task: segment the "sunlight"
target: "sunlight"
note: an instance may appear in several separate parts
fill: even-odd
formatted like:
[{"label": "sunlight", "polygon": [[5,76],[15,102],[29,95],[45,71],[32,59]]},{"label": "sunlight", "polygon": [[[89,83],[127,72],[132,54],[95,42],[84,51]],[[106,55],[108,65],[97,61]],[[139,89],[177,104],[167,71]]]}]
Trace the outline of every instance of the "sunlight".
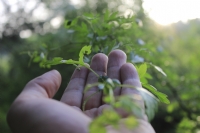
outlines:
[{"label": "sunlight", "polygon": [[149,17],[156,21],[158,23],[162,25],[166,25],[180,21],[186,22],[187,20],[191,19],[200,18],[200,0],[144,0],[144,2],[143,6],[149,15]]}]

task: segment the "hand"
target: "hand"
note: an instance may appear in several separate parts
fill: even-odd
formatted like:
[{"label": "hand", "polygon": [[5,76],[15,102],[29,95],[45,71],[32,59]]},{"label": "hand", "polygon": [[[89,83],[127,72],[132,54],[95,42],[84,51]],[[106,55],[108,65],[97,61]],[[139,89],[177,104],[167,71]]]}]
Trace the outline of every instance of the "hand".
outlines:
[{"label": "hand", "polygon": [[[101,114],[102,110],[110,105],[103,104],[102,99],[102,93],[98,93],[89,99],[85,107],[86,110],[82,113],[81,106],[84,100],[89,96],[98,90],[96,87],[92,88],[83,95],[83,91],[86,84],[89,84],[97,82],[98,78],[91,72],[87,69],[81,66],[80,70],[78,69],[75,70],[67,87],[60,101],[53,100],[52,98],[57,91],[60,85],[61,81],[61,77],[59,73],[55,70],[46,73],[41,76],[34,79],[29,82],[21,93],[16,99],[12,105],[9,112],[7,116],[8,123],[10,127],[14,133],[81,133],[87,133],[89,124],[91,120]],[[105,55],[100,53],[95,55],[92,60],[91,64],[91,68],[100,75],[106,75],[110,78],[114,78],[120,80],[124,84],[129,84],[135,86],[141,87],[140,81],[136,70],[132,64],[126,63],[126,54],[120,50],[115,50],[110,53],[108,57]],[[151,126],[147,121],[145,113],[144,114],[144,120],[139,120],[139,124],[138,128],[133,131],[128,131],[124,126],[118,132],[108,126],[108,133],[124,132],[127,133],[129,132],[140,133],[152,133],[154,132]],[[139,95],[137,91],[133,89],[127,88],[118,88],[114,90],[115,96],[124,95]],[[136,102],[144,109],[144,104],[142,100]],[[128,115],[122,111],[118,111],[124,118]]]}]

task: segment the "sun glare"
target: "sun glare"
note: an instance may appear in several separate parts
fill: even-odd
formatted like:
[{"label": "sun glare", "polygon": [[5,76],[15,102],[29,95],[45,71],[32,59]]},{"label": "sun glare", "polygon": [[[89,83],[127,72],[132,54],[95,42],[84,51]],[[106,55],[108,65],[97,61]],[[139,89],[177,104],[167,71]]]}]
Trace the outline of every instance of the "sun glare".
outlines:
[{"label": "sun glare", "polygon": [[180,21],[186,22],[187,20],[191,19],[200,18],[200,0],[144,0],[144,2],[143,6],[146,11],[149,15],[150,19],[151,18],[158,23],[162,25],[166,25]]}]

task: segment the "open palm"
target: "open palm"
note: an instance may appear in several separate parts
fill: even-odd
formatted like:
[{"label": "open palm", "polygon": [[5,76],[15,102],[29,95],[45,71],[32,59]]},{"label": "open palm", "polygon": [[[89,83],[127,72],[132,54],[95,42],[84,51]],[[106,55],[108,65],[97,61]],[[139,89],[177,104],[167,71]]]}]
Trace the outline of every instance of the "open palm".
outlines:
[{"label": "open palm", "polygon": [[[83,91],[86,84],[90,84],[94,83],[98,81],[98,77],[93,73],[86,68],[83,67],[75,70],[67,87],[60,101],[53,100],[52,98],[57,91],[60,85],[61,81],[61,77],[59,73],[55,70],[49,72],[44,74],[43,75],[32,80],[26,85],[24,89],[14,102],[11,107],[7,117],[9,125],[14,133],[80,133],[88,133],[88,126],[92,119],[96,117],[101,114],[102,110],[108,106],[102,102],[103,95],[101,92],[97,93],[90,98],[87,103],[85,107],[85,111],[83,113],[81,107],[85,99],[92,94],[98,91],[98,88],[95,87],[90,89],[85,93],[83,95]],[[133,65],[126,62],[126,57],[125,53],[120,50],[115,50],[110,53],[108,57],[105,55],[100,53],[95,55],[92,60],[90,67],[97,73],[100,75],[106,75],[110,78],[119,79],[123,84],[127,84],[135,86],[141,86],[138,75]],[[114,91],[115,96],[124,95],[139,94],[136,90],[128,88],[116,88]],[[144,119],[139,126],[141,128],[138,131],[151,133],[153,130],[147,121],[144,114]],[[139,101],[140,106],[144,108],[144,104],[143,101]],[[122,117],[124,115],[122,111],[121,113]]]}]

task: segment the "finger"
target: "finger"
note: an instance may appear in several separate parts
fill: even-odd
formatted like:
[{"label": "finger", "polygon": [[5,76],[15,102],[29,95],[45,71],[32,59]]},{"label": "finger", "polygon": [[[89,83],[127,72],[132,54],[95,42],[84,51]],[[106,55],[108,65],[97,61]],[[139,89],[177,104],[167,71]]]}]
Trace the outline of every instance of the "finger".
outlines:
[{"label": "finger", "polygon": [[65,91],[61,99],[61,101],[69,105],[78,107],[79,108],[81,107],[81,103],[83,95],[83,92],[87,77],[88,73],[88,69],[84,67],[79,68],[81,69],[76,69],[73,74],[67,87],[65,90]]},{"label": "finger", "polygon": [[[106,73],[106,69],[107,67],[108,58],[107,56],[101,53],[99,53],[94,56],[93,56],[91,64],[91,69],[92,69],[97,73],[100,75],[104,75],[105,77]],[[99,93],[97,93],[90,98],[86,104],[85,108],[86,110],[98,107],[101,105],[101,99],[102,95],[100,91]],[[93,72],[89,72],[88,76],[87,81],[86,83],[88,84],[92,84],[98,82],[98,78]],[[94,87],[90,89],[84,94],[83,102],[84,101],[90,96],[99,90],[98,89],[97,87],[96,87]]]},{"label": "finger", "polygon": [[[127,85],[131,85],[137,87],[142,87],[136,68],[131,63],[127,63],[123,65],[120,70],[121,76],[122,84]],[[136,102],[140,107],[144,108],[144,103],[141,96],[139,91],[137,89],[129,88],[125,88],[123,87],[121,91],[121,95],[132,95]]]},{"label": "finger", "polygon": [[60,86],[61,82],[61,76],[59,72],[55,70],[52,70],[32,80],[27,84],[22,92],[19,96],[20,97],[37,98],[52,98],[55,94]]},{"label": "finger", "polygon": [[[109,78],[114,79],[118,79],[120,82],[120,69],[122,65],[126,63],[126,55],[123,51],[119,50],[115,50],[111,52],[108,57],[109,58],[108,63],[107,72],[108,70],[107,74]],[[120,93],[120,87],[116,88],[115,87],[114,94],[116,96],[118,96]]]}]

